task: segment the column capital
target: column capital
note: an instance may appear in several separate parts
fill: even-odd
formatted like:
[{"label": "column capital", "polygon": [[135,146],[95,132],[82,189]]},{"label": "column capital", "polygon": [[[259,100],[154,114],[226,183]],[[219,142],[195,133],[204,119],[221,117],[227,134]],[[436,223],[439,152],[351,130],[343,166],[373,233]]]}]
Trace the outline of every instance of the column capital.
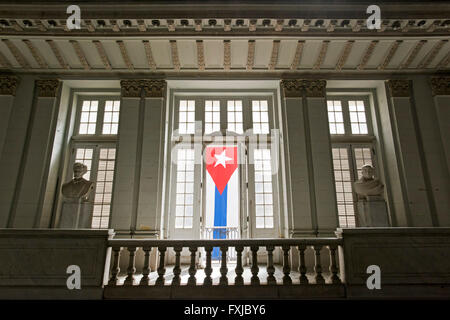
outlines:
[{"label": "column capital", "polygon": [[306,97],[326,97],[326,81],[324,80],[303,80],[304,85],[305,89]]},{"label": "column capital", "polygon": [[397,80],[399,79],[393,80],[394,79],[390,80],[387,80],[386,82],[389,88],[390,94],[393,97],[410,97],[410,90],[411,84],[410,80]]},{"label": "column capital", "polygon": [[57,95],[60,82],[58,79],[46,79],[42,80],[36,80],[37,96],[40,97],[56,97]]},{"label": "column capital", "polygon": [[281,83],[281,87],[283,88],[285,97],[302,97],[303,93],[303,91],[302,80],[296,79],[292,79],[294,80],[282,80]]},{"label": "column capital", "polygon": [[431,82],[432,92],[433,96],[440,95],[450,95],[450,77],[446,77],[442,76],[443,77],[435,77],[431,78]]},{"label": "column capital", "polygon": [[165,94],[166,82],[165,80],[143,80],[142,83],[145,97],[164,97]]},{"label": "column capital", "polygon": [[163,97],[165,93],[166,84],[166,80],[152,79],[134,79],[132,80],[121,80],[120,85],[121,83],[121,93],[122,97],[141,97],[142,89],[144,92],[144,97]]},{"label": "column capital", "polygon": [[18,77],[11,75],[0,75],[0,95],[10,95],[15,96],[16,92],[16,89],[19,81]]},{"label": "column capital", "polygon": [[133,97],[141,97],[142,86],[141,81],[142,80],[122,80],[120,81],[121,91],[121,96],[126,98]]},{"label": "column capital", "polygon": [[311,80],[293,79],[291,80],[282,80],[281,85],[284,90],[285,97],[300,97],[304,96],[309,97],[326,97],[326,80]]}]

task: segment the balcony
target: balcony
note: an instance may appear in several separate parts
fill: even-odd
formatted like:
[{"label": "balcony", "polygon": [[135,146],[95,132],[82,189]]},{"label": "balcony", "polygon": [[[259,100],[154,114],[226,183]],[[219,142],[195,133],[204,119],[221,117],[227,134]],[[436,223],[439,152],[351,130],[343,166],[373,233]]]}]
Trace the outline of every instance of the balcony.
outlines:
[{"label": "balcony", "polygon": [[[249,299],[269,299],[426,298],[445,298],[450,296],[450,228],[358,228],[338,230],[333,238],[182,240],[132,239],[116,239],[112,230],[17,229],[0,229],[0,299]],[[366,268],[371,265],[378,265],[381,271],[381,290],[370,290],[365,283],[370,275]],[[81,270],[81,290],[70,290],[66,287],[69,274],[66,268],[76,264]],[[218,248],[220,260],[213,260],[213,248]],[[226,254],[233,250],[236,254],[234,260]]]}]

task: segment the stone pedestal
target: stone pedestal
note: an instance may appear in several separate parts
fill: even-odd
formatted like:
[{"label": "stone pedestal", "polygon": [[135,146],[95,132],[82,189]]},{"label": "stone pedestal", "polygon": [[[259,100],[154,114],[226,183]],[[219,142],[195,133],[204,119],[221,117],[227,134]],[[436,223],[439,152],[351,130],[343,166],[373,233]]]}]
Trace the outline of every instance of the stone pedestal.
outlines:
[{"label": "stone pedestal", "polygon": [[91,228],[91,222],[92,218],[91,214],[92,210],[92,203],[88,202],[74,201],[70,201],[64,200],[62,206],[62,211],[60,221],[59,228],[82,229],[87,228]]},{"label": "stone pedestal", "polygon": [[386,203],[384,199],[380,197],[374,197],[368,196],[368,200],[358,200],[358,213],[357,217],[358,227],[389,227],[389,220],[388,216]]}]

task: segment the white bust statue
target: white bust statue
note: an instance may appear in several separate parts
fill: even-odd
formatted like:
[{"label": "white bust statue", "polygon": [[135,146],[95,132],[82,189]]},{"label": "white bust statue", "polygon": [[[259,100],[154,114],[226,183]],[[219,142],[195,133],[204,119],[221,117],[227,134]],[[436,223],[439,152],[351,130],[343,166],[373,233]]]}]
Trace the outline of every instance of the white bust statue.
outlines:
[{"label": "white bust statue", "polygon": [[76,200],[87,201],[90,194],[94,187],[94,183],[85,179],[82,177],[87,171],[87,166],[82,163],[76,162],[78,163],[74,163],[73,168],[74,176],[72,180],[62,185],[62,193],[65,198],[72,200]]},{"label": "white bust statue", "polygon": [[374,168],[370,165],[365,165],[361,168],[362,172],[362,177],[358,180],[354,182],[354,189],[357,194],[359,199],[366,199],[370,196],[376,196],[380,197],[384,190],[384,186],[379,180],[374,178]]}]

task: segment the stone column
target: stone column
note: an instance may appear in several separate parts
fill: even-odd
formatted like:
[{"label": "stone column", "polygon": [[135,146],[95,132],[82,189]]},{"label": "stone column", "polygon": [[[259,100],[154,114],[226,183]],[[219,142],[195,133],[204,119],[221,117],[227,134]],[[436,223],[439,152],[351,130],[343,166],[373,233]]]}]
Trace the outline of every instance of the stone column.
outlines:
[{"label": "stone column", "polygon": [[18,83],[18,77],[14,76],[6,75],[0,75],[0,155],[1,155],[5,141],[11,112],[15,95],[16,95],[16,90]]},{"label": "stone column", "polygon": [[[434,168],[435,178],[438,182],[436,187],[432,187],[435,193],[440,193],[436,202],[437,213],[440,227],[450,227],[450,215],[448,214],[450,205],[449,197],[448,197],[450,185],[449,174],[450,176],[450,88],[450,77],[435,77],[431,79],[431,92],[434,97],[435,117],[433,122],[433,129],[438,131],[438,136],[440,134],[439,145],[436,145],[436,141],[434,141],[435,149],[435,153],[431,154],[434,163],[439,163],[439,170],[435,170],[434,165],[429,165],[430,170]],[[435,128],[436,121],[438,124],[438,128]],[[428,105],[424,105],[424,109],[430,106]]]},{"label": "stone column", "polygon": [[319,236],[327,236],[334,235],[334,232],[338,226],[338,219],[335,187],[331,145],[329,130],[326,94],[326,81],[322,80],[304,80],[305,98],[307,109],[309,128],[309,132],[310,150],[307,151],[310,156],[310,164],[309,168],[314,184],[314,201],[316,220],[316,230]]},{"label": "stone column", "polygon": [[437,115],[438,123],[445,154],[445,158],[448,172],[450,172],[450,121],[447,119],[450,119],[450,77],[432,77],[431,80],[432,95],[434,96],[434,101]]},{"label": "stone column", "polygon": [[16,188],[16,192],[11,210],[10,217],[9,227],[18,228],[29,228],[38,227],[40,223],[40,217],[42,209],[42,204],[48,177],[48,173],[56,126],[58,111],[60,87],[60,81],[56,79],[48,79],[46,80],[36,80],[35,85],[35,99],[28,127],[27,138]]},{"label": "stone column", "polygon": [[165,104],[166,100],[166,84],[165,80],[143,80],[144,100],[142,139],[141,169],[139,179],[139,197],[136,227],[138,231],[142,231],[155,235],[159,234],[161,213],[162,187],[162,180],[164,165],[164,139],[166,108]]},{"label": "stone column", "polygon": [[304,90],[302,80],[283,80],[281,83],[284,101],[283,110],[283,129],[285,138],[284,140],[286,159],[286,167],[288,208],[289,218],[288,216],[289,236],[296,237],[311,235],[313,234],[312,202],[315,200],[311,198],[311,181],[309,173],[308,150],[310,144],[307,138],[309,129],[309,125],[307,117],[306,107],[303,100]]},{"label": "stone column", "polygon": [[[34,79],[32,76],[22,76],[20,81],[17,85],[16,94],[9,112],[9,117],[5,119],[0,120],[5,125],[2,129],[5,135],[2,142],[2,147],[0,157],[0,175],[2,178],[0,185],[0,228],[6,228],[10,219],[10,213],[15,193],[17,181],[19,176],[24,148],[33,101]],[[8,92],[7,85],[5,82],[2,86],[3,92]],[[7,101],[12,98],[6,98]]]},{"label": "stone column", "polygon": [[112,201],[111,228],[115,229],[117,234],[121,231],[128,232],[131,230],[135,230],[138,196],[139,181],[140,141],[141,114],[142,80],[121,80],[121,104],[120,121],[116,157],[116,162],[114,187]]},{"label": "stone column", "polygon": [[397,221],[406,221],[406,225],[411,227],[428,226],[432,226],[436,223],[431,215],[431,211],[424,174],[425,174],[422,156],[423,151],[420,143],[420,129],[417,122],[417,116],[413,102],[411,98],[411,81],[407,80],[390,80],[386,82],[390,98],[390,103],[391,125],[393,126],[394,142],[396,146],[398,166],[403,191],[405,207],[405,217],[397,217]]}]

